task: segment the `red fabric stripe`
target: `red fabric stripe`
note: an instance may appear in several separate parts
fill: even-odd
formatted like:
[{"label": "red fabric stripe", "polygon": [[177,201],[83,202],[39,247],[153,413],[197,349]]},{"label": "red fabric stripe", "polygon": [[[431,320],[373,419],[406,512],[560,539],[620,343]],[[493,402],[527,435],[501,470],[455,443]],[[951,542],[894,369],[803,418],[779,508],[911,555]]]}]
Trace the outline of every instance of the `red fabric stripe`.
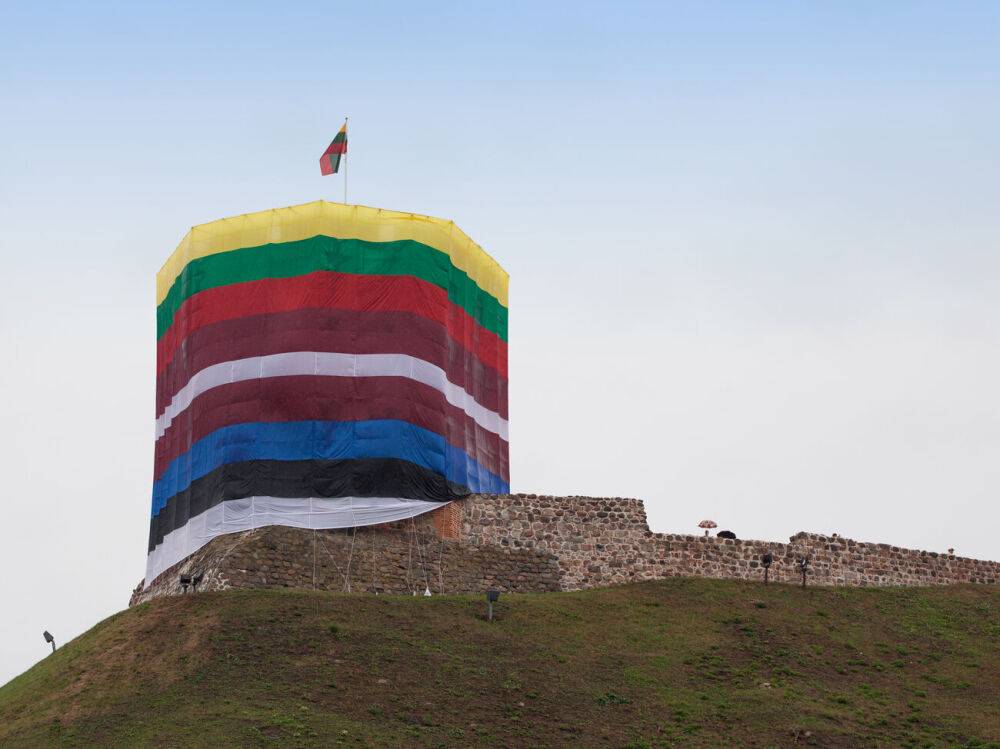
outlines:
[{"label": "red fabric stripe", "polygon": [[324,153],[324,155],[330,155],[345,154],[347,151],[347,141],[345,140],[341,142],[333,141]]},{"label": "red fabric stripe", "polygon": [[304,309],[226,320],[204,326],[190,334],[184,344],[184,356],[175,357],[159,374],[156,385],[156,415],[160,415],[177,392],[199,371],[222,362],[294,351],[310,351],[367,354],[406,354],[429,362],[445,370],[449,380],[463,388],[485,407],[507,418],[507,381],[497,369],[486,366],[460,343],[449,337],[445,326],[416,314],[405,312],[361,312],[339,309]]},{"label": "red fabric stripe", "polygon": [[360,378],[317,376],[288,376],[243,381],[213,388],[194,399],[190,407],[179,415],[155,445],[154,480],[158,479],[172,460],[189,449],[194,442],[220,428],[238,423],[316,420],[357,421],[372,419],[401,419],[441,435],[489,470],[509,480],[508,445],[497,435],[482,428],[462,410],[448,403],[440,392],[431,387],[407,378],[395,377]]},{"label": "red fabric stripe", "polygon": [[384,311],[411,312],[444,325],[451,336],[489,367],[495,368],[506,378],[507,343],[480,325],[460,307],[450,302],[444,289],[411,276],[379,276],[346,274],[327,271],[316,272],[287,279],[263,279],[208,289],[186,299],[177,311],[173,324],[157,343],[157,374],[164,369],[193,332],[215,322],[249,316],[302,309],[342,309],[360,311]]}]

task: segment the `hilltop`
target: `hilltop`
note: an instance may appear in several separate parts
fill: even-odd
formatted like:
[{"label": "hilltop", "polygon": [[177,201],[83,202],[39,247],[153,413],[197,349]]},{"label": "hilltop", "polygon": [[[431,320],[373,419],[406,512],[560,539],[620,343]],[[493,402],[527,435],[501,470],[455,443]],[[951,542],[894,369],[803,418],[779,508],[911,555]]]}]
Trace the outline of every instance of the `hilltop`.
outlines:
[{"label": "hilltop", "polygon": [[495,622],[484,621],[484,600],[474,596],[405,597],[338,594],[298,590],[241,590],[156,600],[113,615],[0,689],[0,744],[4,747],[143,747],[514,746],[714,747],[721,746],[1000,746],[1000,588],[984,586],[873,589],[811,588],[701,579],[674,580],[571,593],[503,595]]}]

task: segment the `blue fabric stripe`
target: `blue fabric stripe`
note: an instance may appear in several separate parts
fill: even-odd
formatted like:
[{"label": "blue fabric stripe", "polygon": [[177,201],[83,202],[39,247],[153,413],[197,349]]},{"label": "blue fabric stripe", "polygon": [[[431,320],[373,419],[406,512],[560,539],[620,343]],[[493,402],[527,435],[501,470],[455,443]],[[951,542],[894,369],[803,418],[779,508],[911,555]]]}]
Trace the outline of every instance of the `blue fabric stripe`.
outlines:
[{"label": "blue fabric stripe", "polygon": [[407,422],[398,420],[371,420],[353,422],[311,421],[239,424],[219,429],[194,443],[189,450],[173,460],[153,487],[152,515],[156,516],[170,497],[185,489],[195,480],[228,463],[253,460],[281,460],[391,458],[406,460],[442,474],[450,481],[465,486],[472,492],[493,493],[509,493],[509,484],[485,468],[463,451],[447,442],[442,436]]}]

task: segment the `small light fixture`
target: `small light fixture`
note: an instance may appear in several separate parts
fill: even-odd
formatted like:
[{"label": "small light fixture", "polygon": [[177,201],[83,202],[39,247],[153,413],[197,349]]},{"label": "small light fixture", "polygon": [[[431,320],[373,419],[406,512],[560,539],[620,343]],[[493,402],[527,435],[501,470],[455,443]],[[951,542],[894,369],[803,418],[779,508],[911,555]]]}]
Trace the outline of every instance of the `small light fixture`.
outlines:
[{"label": "small light fixture", "polygon": [[52,634],[46,630],[43,632],[43,636],[46,642],[51,644],[53,654],[56,650],[56,646],[54,638]]},{"label": "small light fixture", "polygon": [[761,562],[764,569],[764,581],[767,585],[769,578],[769,569],[773,562],[773,557],[772,552],[768,551],[762,555]]},{"label": "small light fixture", "polygon": [[486,596],[488,604],[488,621],[493,621],[493,604],[498,601],[500,595],[500,591],[493,589],[486,591]]}]

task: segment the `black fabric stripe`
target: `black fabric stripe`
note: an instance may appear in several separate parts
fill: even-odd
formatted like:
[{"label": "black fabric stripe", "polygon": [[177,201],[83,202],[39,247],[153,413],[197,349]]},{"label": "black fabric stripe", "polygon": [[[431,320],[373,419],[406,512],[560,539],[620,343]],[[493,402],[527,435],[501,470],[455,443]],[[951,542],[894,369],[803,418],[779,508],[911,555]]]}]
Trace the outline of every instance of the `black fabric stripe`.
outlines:
[{"label": "black fabric stripe", "polygon": [[150,522],[149,552],[161,543],[166,534],[185,525],[189,519],[224,501],[255,496],[336,498],[348,496],[365,497],[382,496],[443,502],[467,496],[469,492],[466,487],[448,481],[440,474],[407,461],[396,459],[364,459],[286,461],[266,460],[229,463],[194,481],[183,491],[173,496]]}]

